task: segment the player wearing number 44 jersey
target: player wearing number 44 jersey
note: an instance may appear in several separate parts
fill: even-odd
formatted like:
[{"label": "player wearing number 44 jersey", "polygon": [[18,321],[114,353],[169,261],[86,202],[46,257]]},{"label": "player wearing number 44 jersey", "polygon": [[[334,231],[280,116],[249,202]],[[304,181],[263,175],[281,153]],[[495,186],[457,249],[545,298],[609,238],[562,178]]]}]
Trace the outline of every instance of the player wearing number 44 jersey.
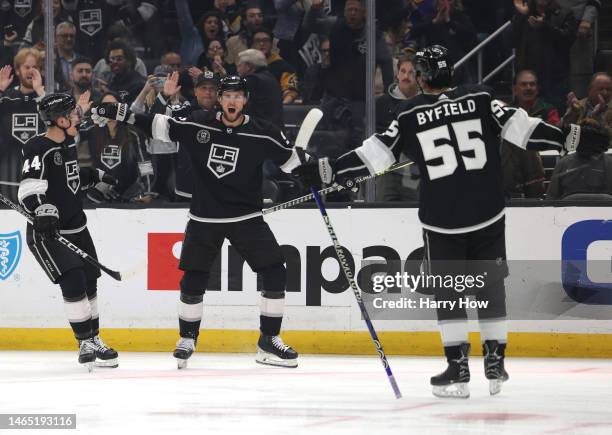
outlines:
[{"label": "player wearing number 44 jersey", "polygon": [[[478,310],[486,372],[491,394],[497,394],[508,377],[504,364],[507,335],[504,279],[507,274],[505,245],[504,200],[500,162],[500,137],[519,147],[538,150],[549,149],[572,151],[578,147],[599,147],[602,141],[590,140],[590,132],[573,125],[568,134],[535,118],[530,118],[523,109],[510,108],[495,100],[489,88],[478,85],[451,87],[453,70],[444,47],[433,46],[417,52],[415,60],[416,77],[422,93],[401,104],[387,131],[370,137],[359,147],[334,161],[319,159],[297,168],[295,172],[309,185],[336,182],[382,171],[392,165],[403,151],[416,162],[422,175],[419,215],[423,228],[427,272],[437,276],[486,273],[486,284],[474,297],[488,302],[486,307]],[[434,293],[437,301],[455,302],[454,309],[450,309],[451,304],[443,305],[437,311],[448,367],[445,372],[431,378],[434,394],[447,397],[469,397],[468,336],[466,307],[457,303],[465,295],[453,289],[435,288]]]},{"label": "player wearing number 44 jersey", "polygon": [[[97,298],[97,280],[101,273],[56,240],[57,232],[94,258],[96,254],[93,242],[86,226],[86,217],[83,211],[80,191],[100,183],[116,184],[116,180],[103,172],[78,166],[75,140],[78,117],[75,98],[67,94],[52,94],[43,98],[39,105],[39,113],[48,128],[46,133],[33,137],[24,145],[22,174],[17,197],[22,207],[33,216],[33,224],[27,225],[27,242],[32,253],[52,282],[61,286],[65,311],[75,336],[80,343],[79,362],[91,368],[92,364],[109,367],[118,367],[117,352],[105,345],[99,335],[99,320]],[[83,102],[90,97],[85,93]]]},{"label": "player wearing number 44 jersey", "polygon": [[[297,367],[297,353],[283,342],[279,335],[284,309],[286,274],[282,252],[273,234],[261,216],[262,198],[262,165],[265,160],[273,160],[287,173],[300,164],[300,159],[280,130],[264,120],[249,117],[242,113],[248,98],[244,78],[230,76],[221,80],[217,98],[222,109],[212,120],[202,112],[196,112],[188,118],[175,119],[162,115],[143,115],[131,113],[125,104],[104,103],[92,109],[92,120],[101,125],[108,119],[115,119],[135,125],[155,139],[171,142],[177,141],[185,147],[191,158],[194,176],[193,196],[179,266],[185,272],[180,283],[179,322],[180,336],[174,355],[177,359],[179,368],[186,368],[187,360],[194,351],[199,332],[203,308],[203,295],[208,284],[210,270],[226,237],[243,257],[252,269],[262,276],[259,350],[256,361],[263,364]],[[178,88],[178,73],[168,77],[164,89],[170,95]]]}]

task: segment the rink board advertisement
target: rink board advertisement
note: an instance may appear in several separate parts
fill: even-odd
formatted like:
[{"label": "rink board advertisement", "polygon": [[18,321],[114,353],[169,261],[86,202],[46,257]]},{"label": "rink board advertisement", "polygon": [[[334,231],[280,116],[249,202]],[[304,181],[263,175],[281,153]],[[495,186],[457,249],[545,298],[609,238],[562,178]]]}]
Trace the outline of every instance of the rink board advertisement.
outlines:
[{"label": "rink board advertisement", "polygon": [[[176,334],[178,290],[181,274],[177,269],[187,214],[186,209],[147,209],[135,210],[101,208],[87,211],[88,225],[102,263],[125,274],[125,280],[118,282],[103,274],[98,283],[98,298],[102,327],[124,331],[133,330]],[[612,332],[611,308],[612,282],[612,234],[605,218],[612,215],[612,208],[596,207],[529,207],[507,209],[506,218],[508,260],[534,264],[543,261],[558,261],[563,257],[597,259],[607,265],[607,269],[590,278],[600,283],[599,290],[602,296],[596,304],[573,303],[563,316],[544,320],[529,318],[512,319],[509,331],[542,337],[556,333],[603,338]],[[288,268],[287,306],[283,329],[305,337],[310,333],[329,334],[334,339],[354,333],[362,337],[366,329],[353,295],[344,285],[329,237],[317,209],[283,210],[266,218],[284,251]],[[0,210],[0,340],[25,328],[55,329],[67,327],[59,287],[52,285],[28,249],[25,238],[25,224],[23,218],[13,211]],[[354,264],[358,276],[366,261],[390,258],[404,260],[423,244],[417,210],[412,208],[358,209],[345,208],[329,210],[338,239],[350,252],[349,263]],[[254,331],[258,329],[259,300],[257,277],[226,241],[219,261],[215,266],[205,298],[203,329],[219,331]],[[437,328],[434,318],[404,320],[375,320],[377,330],[391,334],[405,332],[426,334],[430,341]],[[522,278],[514,299],[528,299],[535,288],[543,289],[535,273]],[[559,267],[559,275],[551,277],[548,287],[559,294],[559,299],[570,300],[561,287],[562,273]]]}]

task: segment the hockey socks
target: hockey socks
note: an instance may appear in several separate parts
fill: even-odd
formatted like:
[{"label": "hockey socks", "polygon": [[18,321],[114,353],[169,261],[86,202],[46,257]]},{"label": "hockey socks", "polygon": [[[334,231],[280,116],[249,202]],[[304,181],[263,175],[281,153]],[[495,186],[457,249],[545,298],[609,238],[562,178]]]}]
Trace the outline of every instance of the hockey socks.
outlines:
[{"label": "hockey socks", "polygon": [[277,336],[280,332],[284,312],[285,300],[285,291],[269,291],[261,290],[260,311],[260,329],[262,334],[270,336]]},{"label": "hockey socks", "polygon": [[191,338],[196,340],[199,334],[199,333],[203,310],[203,295],[198,295],[198,296],[181,293],[179,304],[179,322],[180,336],[186,338]]}]

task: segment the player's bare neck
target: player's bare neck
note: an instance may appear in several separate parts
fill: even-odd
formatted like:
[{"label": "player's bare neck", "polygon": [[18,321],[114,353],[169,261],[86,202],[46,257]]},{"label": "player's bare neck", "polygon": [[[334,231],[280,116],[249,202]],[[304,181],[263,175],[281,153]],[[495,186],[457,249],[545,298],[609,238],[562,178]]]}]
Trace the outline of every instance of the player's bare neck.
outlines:
[{"label": "player's bare neck", "polygon": [[221,120],[225,126],[230,127],[237,127],[243,124],[245,117],[242,113],[236,120],[232,121],[227,120],[225,116],[223,115],[221,116]]},{"label": "player's bare neck", "polygon": [[453,88],[448,87],[440,88],[430,88],[426,87],[422,90],[424,94],[433,95],[438,95],[449,91]]},{"label": "player's bare neck", "polygon": [[49,127],[45,135],[47,138],[59,144],[63,143],[66,139],[66,135],[64,131],[60,128],[55,126],[51,126],[53,127]]}]

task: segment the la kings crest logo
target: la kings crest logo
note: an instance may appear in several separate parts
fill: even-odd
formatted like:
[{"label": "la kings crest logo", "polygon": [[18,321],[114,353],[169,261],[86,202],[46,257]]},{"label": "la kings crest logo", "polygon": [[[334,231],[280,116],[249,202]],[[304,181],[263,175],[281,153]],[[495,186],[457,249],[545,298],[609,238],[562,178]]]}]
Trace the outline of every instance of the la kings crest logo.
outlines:
[{"label": "la kings crest logo", "polygon": [[235,172],[237,162],[239,153],[239,149],[238,148],[215,144],[213,144],[210,150],[207,166],[217,178],[221,178]]},{"label": "la kings crest logo", "polygon": [[29,14],[32,10],[32,1],[34,0],[14,0],[14,10],[17,15],[23,18]]},{"label": "la kings crest logo", "polygon": [[12,115],[12,136],[23,144],[25,144],[27,141],[38,133],[38,115],[33,113],[29,113],[23,114],[16,113]]},{"label": "la kings crest logo", "polygon": [[79,11],[79,27],[82,32],[91,37],[98,33],[102,29],[103,25],[102,17],[102,13],[101,9],[88,9]]},{"label": "la kings crest logo", "polygon": [[65,163],[66,175],[66,179],[68,188],[76,195],[78,191],[80,186],[79,167],[77,161],[73,160]]},{"label": "la kings crest logo", "polygon": [[117,145],[108,145],[103,148],[100,159],[103,164],[109,169],[113,169],[121,163],[121,148]]}]

